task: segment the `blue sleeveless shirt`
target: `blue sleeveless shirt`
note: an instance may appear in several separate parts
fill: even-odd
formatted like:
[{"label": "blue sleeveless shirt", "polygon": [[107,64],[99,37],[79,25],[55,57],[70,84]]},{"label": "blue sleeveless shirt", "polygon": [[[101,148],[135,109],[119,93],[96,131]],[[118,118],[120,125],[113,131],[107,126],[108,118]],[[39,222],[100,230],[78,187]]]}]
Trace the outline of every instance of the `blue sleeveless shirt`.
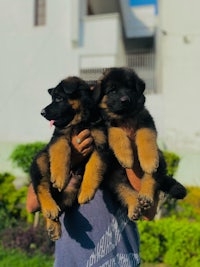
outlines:
[{"label": "blue sleeveless shirt", "polygon": [[101,190],[99,189],[96,193],[94,199],[88,203],[81,206],[76,206],[66,211],[60,218],[62,226],[62,237],[56,242],[55,251],[55,258],[54,267],[134,267],[138,267],[140,264],[139,249],[139,237],[136,224],[128,219],[126,210],[122,209],[110,192],[105,189]]}]

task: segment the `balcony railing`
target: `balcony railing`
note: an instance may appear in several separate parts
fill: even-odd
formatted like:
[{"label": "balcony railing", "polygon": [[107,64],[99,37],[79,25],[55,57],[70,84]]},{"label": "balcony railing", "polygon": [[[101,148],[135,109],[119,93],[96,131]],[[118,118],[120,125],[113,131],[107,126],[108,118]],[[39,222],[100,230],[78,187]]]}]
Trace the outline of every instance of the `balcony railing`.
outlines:
[{"label": "balcony railing", "polygon": [[[155,53],[152,51],[137,51],[137,52],[127,55],[126,56],[126,62],[125,66],[134,69],[139,76],[145,81],[146,85],[146,93],[148,94],[157,92],[155,74]],[[85,80],[95,80],[99,78],[102,74],[103,70],[107,69],[105,68],[107,67],[103,68],[84,68],[80,70],[80,76]]]}]

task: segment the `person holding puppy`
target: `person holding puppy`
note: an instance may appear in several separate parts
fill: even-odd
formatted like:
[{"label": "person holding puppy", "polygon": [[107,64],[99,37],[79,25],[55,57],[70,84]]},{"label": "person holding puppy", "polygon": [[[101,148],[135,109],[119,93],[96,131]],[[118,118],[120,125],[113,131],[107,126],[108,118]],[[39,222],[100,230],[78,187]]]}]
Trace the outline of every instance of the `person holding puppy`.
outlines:
[{"label": "person holding puppy", "polygon": [[[76,266],[81,267],[85,266],[90,267],[105,266],[123,266],[136,267],[140,266],[139,247],[139,236],[136,224],[128,219],[126,210],[122,208],[116,198],[106,187],[98,189],[93,200],[86,204],[80,206],[76,204],[61,215],[60,219],[62,226],[62,235],[60,239],[55,242],[55,258],[54,267],[71,267]],[[92,152],[93,148],[92,144],[93,140],[88,129],[85,129],[77,135],[72,137],[73,153],[74,160],[78,164],[88,155]],[[39,209],[39,204],[33,188],[30,184],[27,197],[27,211],[34,212]],[[132,170],[126,170],[126,173],[133,187],[138,191],[140,187],[140,181]],[[145,214],[145,219],[153,219],[156,212],[157,200],[154,207]],[[76,176],[72,176],[69,186],[80,186],[80,180]],[[124,175],[124,171],[122,170],[113,170],[113,175]]]}]

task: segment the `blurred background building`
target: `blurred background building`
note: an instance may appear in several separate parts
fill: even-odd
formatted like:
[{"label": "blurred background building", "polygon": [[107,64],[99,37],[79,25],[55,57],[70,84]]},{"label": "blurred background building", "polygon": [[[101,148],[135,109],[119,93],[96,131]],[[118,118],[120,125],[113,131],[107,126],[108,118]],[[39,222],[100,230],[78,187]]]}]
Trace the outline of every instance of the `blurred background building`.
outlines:
[{"label": "blurred background building", "polygon": [[1,124],[0,137],[0,172],[11,168],[8,158],[9,154],[16,144],[49,139],[53,130],[49,128],[48,123],[40,115],[40,110],[50,102],[50,97],[47,93],[47,89],[57,84],[60,80],[69,75],[77,75],[87,80],[99,78],[104,68],[115,66],[128,66],[135,69],[136,71],[146,83],[146,106],[154,117],[158,130],[160,147],[173,151],[182,157],[177,176],[184,184],[200,185],[200,171],[198,167],[200,163],[200,125],[198,117],[200,110],[199,100],[200,94],[200,18],[199,14],[200,0],[72,0],[0,0],[0,64],[1,82],[0,113]]}]

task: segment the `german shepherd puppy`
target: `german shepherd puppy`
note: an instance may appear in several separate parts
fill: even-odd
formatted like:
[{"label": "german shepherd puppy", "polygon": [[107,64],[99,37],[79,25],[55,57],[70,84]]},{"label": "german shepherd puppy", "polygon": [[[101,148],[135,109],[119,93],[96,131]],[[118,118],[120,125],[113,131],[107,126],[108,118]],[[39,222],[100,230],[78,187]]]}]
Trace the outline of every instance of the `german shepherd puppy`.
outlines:
[{"label": "german shepherd puppy", "polygon": [[41,206],[42,213],[46,220],[46,225],[49,236],[53,240],[59,239],[61,235],[61,229],[59,219],[60,213],[66,205],[71,206],[77,197],[78,189],[68,185],[67,190],[63,190],[69,182],[73,165],[71,155],[72,151],[71,144],[71,138],[73,134],[77,134],[84,129],[89,128],[94,141],[94,149],[91,155],[86,160],[81,168],[76,168],[76,173],[83,176],[79,197],[78,196],[79,203],[84,203],[92,199],[103,178],[103,175],[106,170],[106,164],[104,160],[107,142],[104,124],[99,116],[99,112],[92,97],[92,93],[88,84],[78,77],[68,77],[62,81],[54,88],[47,90],[52,98],[52,103],[43,109],[41,114],[55,126],[53,135],[50,141],[44,149],[38,153],[33,161],[30,172],[34,188]]},{"label": "german shepherd puppy", "polygon": [[[95,91],[95,98],[99,105],[104,119],[107,123],[108,133],[108,140],[109,146],[120,164],[126,168],[132,168],[141,180],[141,188],[138,194],[131,188],[127,181],[112,177],[111,186],[117,193],[123,204],[128,207],[128,214],[129,218],[134,220],[140,217],[142,210],[150,208],[153,203],[155,192],[161,190],[171,195],[173,198],[180,199],[184,198],[186,194],[185,188],[172,177],[167,176],[166,165],[162,152],[158,149],[157,140],[157,133],[154,121],[148,110],[144,107],[145,97],[143,93],[145,89],[145,84],[132,69],[125,68],[110,68],[104,72],[103,76],[99,79],[97,87]],[[133,129],[134,133],[134,142],[131,142],[127,135],[127,129]]]}]

